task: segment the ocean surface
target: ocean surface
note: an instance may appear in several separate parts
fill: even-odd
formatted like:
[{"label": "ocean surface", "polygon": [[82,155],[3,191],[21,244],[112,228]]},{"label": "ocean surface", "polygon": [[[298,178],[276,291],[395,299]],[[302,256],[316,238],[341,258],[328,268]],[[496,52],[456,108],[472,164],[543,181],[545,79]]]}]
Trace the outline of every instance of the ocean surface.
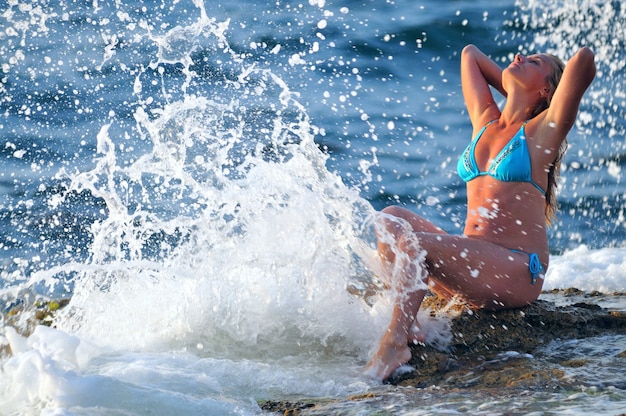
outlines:
[{"label": "ocean surface", "polygon": [[[466,192],[455,172],[457,156],[470,140],[471,128],[460,92],[459,63],[461,48],[473,42],[504,66],[517,53],[552,52],[566,60],[583,44],[596,51],[598,73],[582,104],[563,165],[559,218],[550,230],[552,257],[544,289],[573,287],[607,294],[626,291],[626,164],[625,6],[616,0],[457,1],[415,0],[201,1],[4,0],[0,2],[0,309],[0,415],[103,415],[264,414],[257,402],[295,397],[339,398],[387,389],[392,400],[337,410],[341,414],[617,414],[626,412],[624,346],[623,335],[564,341],[547,346],[544,354],[592,358],[588,367],[571,374],[572,390],[446,392],[395,390],[362,377],[360,371],[387,325],[391,295],[376,285],[372,214],[390,204],[402,204],[452,232],[461,232]],[[70,299],[49,327],[39,326],[23,337],[27,317],[48,299]],[[10,310],[22,310],[20,321],[7,325]],[[624,298],[616,297],[610,308],[626,311]],[[563,303],[567,299],[545,294],[544,298]]]}]

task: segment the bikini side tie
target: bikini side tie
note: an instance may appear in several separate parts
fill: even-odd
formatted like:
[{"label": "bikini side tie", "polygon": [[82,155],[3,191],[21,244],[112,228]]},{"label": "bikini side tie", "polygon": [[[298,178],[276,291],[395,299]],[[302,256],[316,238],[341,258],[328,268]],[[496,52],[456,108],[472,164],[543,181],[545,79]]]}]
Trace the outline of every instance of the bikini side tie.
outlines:
[{"label": "bikini side tie", "polygon": [[535,285],[538,278],[543,278],[544,270],[543,266],[540,261],[538,256],[535,252],[529,255],[529,270],[532,276],[531,283],[533,285]]}]

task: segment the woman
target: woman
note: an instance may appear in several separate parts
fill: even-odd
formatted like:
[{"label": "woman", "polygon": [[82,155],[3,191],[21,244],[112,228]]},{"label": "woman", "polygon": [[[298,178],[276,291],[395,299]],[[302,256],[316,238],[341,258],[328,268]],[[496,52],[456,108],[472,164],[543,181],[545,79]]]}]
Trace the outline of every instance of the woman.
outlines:
[{"label": "woman", "polygon": [[[535,301],[541,292],[544,271],[548,268],[549,254],[546,228],[555,211],[555,182],[567,134],[574,124],[582,97],[595,75],[594,53],[587,47],[580,49],[564,67],[560,59],[544,54],[525,56],[518,54],[508,68],[502,69],[475,46],[469,45],[463,49],[461,60],[462,89],[469,116],[473,126],[474,138],[459,160],[458,173],[466,181],[468,204],[464,235],[450,235],[431,223],[406,209],[395,206],[385,208],[377,230],[380,257],[390,274],[398,296],[390,324],[366,369],[366,374],[384,381],[396,369],[410,360],[411,354],[407,344],[425,339],[415,318],[428,288],[443,297],[457,296],[476,308],[501,309],[522,307]],[[502,110],[496,105],[490,86],[507,98]]]}]

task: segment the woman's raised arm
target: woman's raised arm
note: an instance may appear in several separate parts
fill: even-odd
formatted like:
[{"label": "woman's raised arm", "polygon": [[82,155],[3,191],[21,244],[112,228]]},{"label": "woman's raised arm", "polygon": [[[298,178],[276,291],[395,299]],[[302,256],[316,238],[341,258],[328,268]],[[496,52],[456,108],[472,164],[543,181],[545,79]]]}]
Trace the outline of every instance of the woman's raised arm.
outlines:
[{"label": "woman's raised arm", "polygon": [[552,97],[550,105],[543,121],[544,125],[548,125],[555,135],[565,137],[575,122],[582,97],[596,75],[595,56],[592,50],[587,47],[583,47],[570,59],[565,68],[559,84]]},{"label": "woman's raised arm", "polygon": [[500,113],[491,91],[490,86],[494,87],[496,90],[506,97],[506,93],[502,86],[502,69],[492,60],[482,52],[475,45],[468,45],[462,50],[461,61],[461,78],[463,94],[470,119],[475,128],[487,121],[498,117]]}]

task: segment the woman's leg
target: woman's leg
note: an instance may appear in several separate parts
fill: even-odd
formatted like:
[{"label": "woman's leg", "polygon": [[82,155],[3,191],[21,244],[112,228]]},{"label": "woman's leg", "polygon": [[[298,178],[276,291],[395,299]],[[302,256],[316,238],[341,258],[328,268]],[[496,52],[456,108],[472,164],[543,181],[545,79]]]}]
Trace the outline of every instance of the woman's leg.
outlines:
[{"label": "woman's leg", "polygon": [[423,233],[417,236],[421,247],[426,251],[426,267],[432,280],[442,286],[449,292],[458,296],[475,307],[491,309],[502,309],[526,306],[536,300],[540,293],[542,284],[540,279],[536,285],[531,284],[531,277],[528,264],[528,255],[520,252],[515,253],[507,248],[483,240],[453,235],[436,235]]},{"label": "woman's leg", "polygon": [[[381,260],[387,267],[388,274],[391,274],[391,270],[395,261],[394,246],[398,240],[406,230],[400,225],[396,219],[400,218],[408,223],[413,233],[446,234],[444,230],[409,210],[399,206],[390,206],[381,211],[386,215],[390,215],[392,218],[387,218],[382,221],[386,232],[391,234],[391,242],[382,240],[389,240],[382,237],[383,232],[379,232],[378,245],[379,256]],[[414,319],[409,332],[409,341],[414,344],[424,342],[426,338],[426,334],[422,329],[417,319]],[[442,287],[434,282],[429,288],[438,295],[442,295]],[[447,291],[443,293],[444,298],[452,298]]]},{"label": "woman's leg", "polygon": [[416,321],[416,316],[427,290],[427,275],[423,265],[423,250],[418,246],[415,232],[405,223],[393,218],[386,218],[382,220],[383,230],[378,230],[379,240],[379,252],[383,261],[387,261],[389,272],[391,276],[390,283],[396,297],[389,327],[383,336],[378,349],[366,367],[365,374],[378,379],[384,380],[397,368],[409,361],[411,357],[411,352],[408,346],[409,333],[421,332],[419,328],[414,328]]},{"label": "woman's leg", "polygon": [[378,379],[385,379],[397,368],[410,360],[411,354],[408,344],[409,337],[414,343],[424,341],[424,335],[416,320],[416,316],[427,290],[428,277],[423,265],[423,251],[419,246],[416,236],[421,233],[430,233],[445,234],[443,230],[412,212],[402,207],[392,206],[383,210],[383,215],[376,225],[376,232],[378,240],[378,250],[381,260],[385,265],[390,278],[388,282],[392,287],[397,298],[395,302],[390,324],[381,341],[379,348],[366,367],[365,373]]},{"label": "woman's leg", "polygon": [[[394,213],[407,222],[399,221],[392,217],[384,217],[377,232],[380,238],[379,247],[381,258],[388,263],[395,274],[391,279],[397,296],[390,324],[376,352],[366,367],[366,374],[384,380],[398,367],[410,360],[411,354],[408,345],[409,339],[418,335],[414,329],[415,319],[427,289],[425,285],[428,274],[434,282],[439,283],[449,291],[460,296],[466,301],[478,307],[493,309],[520,307],[529,304],[537,298],[542,285],[531,285],[527,263],[523,253],[513,253],[507,249],[486,241],[445,234],[441,230],[414,214],[410,215],[402,209],[394,208]],[[422,253],[420,247],[425,251],[424,268],[421,264]],[[432,231],[417,231],[421,226]]]},{"label": "woman's leg", "polygon": [[[425,264],[432,283],[429,288],[437,292],[442,288],[446,297],[453,295],[465,295],[468,301],[473,299],[475,303],[483,303],[487,299],[500,298],[505,307],[523,306],[535,300],[541,289],[541,285],[529,285],[528,281],[522,277],[528,275],[528,255],[524,253],[515,253],[507,248],[482,240],[469,238],[462,235],[449,235],[440,228],[409,210],[398,206],[390,206],[381,211],[386,214],[380,222],[381,228],[377,230],[379,255],[383,261],[394,263],[397,241],[410,240],[414,237],[405,235],[412,232],[417,243],[426,253]],[[404,227],[397,217],[405,221]],[[492,308],[498,308],[497,302]]]},{"label": "woman's leg", "polygon": [[393,250],[389,243],[388,238],[382,238],[385,232],[391,234],[392,242],[404,232],[403,226],[395,219],[399,218],[407,222],[414,233],[424,233],[445,234],[445,231],[411,211],[405,208],[398,206],[390,206],[382,210],[384,217],[382,222],[385,230],[377,232],[378,240],[378,249],[381,259],[392,264],[395,258]]}]

